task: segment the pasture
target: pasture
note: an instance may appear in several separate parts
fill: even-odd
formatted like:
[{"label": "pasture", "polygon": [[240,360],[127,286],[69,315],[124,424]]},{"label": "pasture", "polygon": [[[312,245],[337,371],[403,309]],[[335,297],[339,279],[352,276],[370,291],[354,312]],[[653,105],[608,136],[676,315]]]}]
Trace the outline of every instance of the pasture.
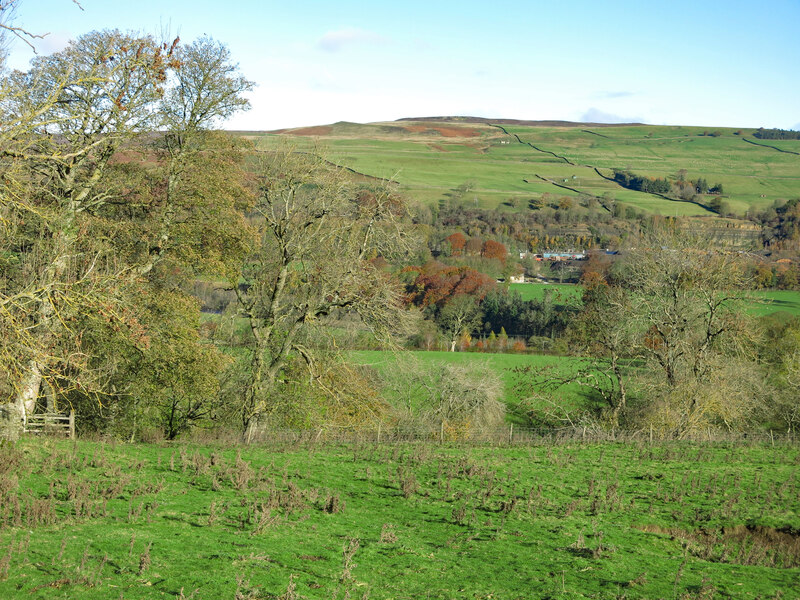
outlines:
[{"label": "pasture", "polygon": [[126,445],[113,442],[57,441],[44,438],[0,448],[0,598],[168,599],[429,598],[791,598],[800,587],[800,547],[796,522],[800,510],[799,449],[795,446],[669,443],[572,443],[501,446],[321,444],[311,441],[255,447],[213,445]]},{"label": "pasture", "polygon": [[510,291],[519,294],[523,300],[542,300],[547,293],[551,294],[552,301],[556,304],[572,304],[579,303],[584,289],[580,285],[572,284],[562,284],[518,283],[516,284],[510,284]]},{"label": "pasture", "polygon": [[[762,316],[778,312],[785,312],[792,316],[800,316],[800,291],[794,290],[751,290],[744,293],[744,308],[746,312],[754,316]],[[510,284],[510,290],[520,294],[524,300],[541,300],[549,290],[554,304],[579,304],[581,300],[582,286],[574,284],[548,284],[526,283],[524,284]]]},{"label": "pasture", "polygon": [[756,290],[747,293],[749,298],[747,309],[749,313],[756,316],[760,316],[780,312],[784,312],[794,317],[800,317],[800,291],[794,290]]},{"label": "pasture", "polygon": [[[303,146],[318,143],[328,148],[332,161],[370,176],[394,179],[414,198],[431,204],[452,199],[486,208],[505,210],[528,210],[527,201],[544,193],[574,197],[582,193],[601,197],[605,195],[646,212],[674,216],[700,216],[712,214],[701,205],[709,196],[697,203],[666,200],[656,195],[627,190],[597,174],[611,177],[613,169],[629,169],[636,173],[657,177],[674,177],[679,170],[686,169],[688,179],[704,178],[711,183],[723,183],[725,199],[733,211],[742,215],[750,208],[761,209],[771,206],[775,200],[800,196],[800,162],[797,155],[745,142],[753,139],[750,130],[663,126],[617,126],[600,128],[507,126],[498,127],[483,123],[397,122],[361,125],[348,123],[252,136],[260,148],[272,148],[286,137]],[[791,140],[773,144],[792,152],[800,151],[800,141]],[[454,192],[465,183],[471,184],[469,191],[461,195]]]}]

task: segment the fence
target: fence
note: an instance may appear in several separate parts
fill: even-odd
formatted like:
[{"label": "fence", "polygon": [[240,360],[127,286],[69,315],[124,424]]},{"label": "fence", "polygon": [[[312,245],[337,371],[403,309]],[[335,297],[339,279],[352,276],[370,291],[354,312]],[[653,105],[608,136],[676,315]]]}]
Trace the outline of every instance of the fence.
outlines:
[{"label": "fence", "polygon": [[253,436],[252,443],[265,444],[366,443],[390,444],[407,442],[456,443],[483,445],[536,445],[570,443],[598,443],[602,442],[653,443],[673,442],[754,444],[789,445],[797,444],[800,439],[795,431],[778,433],[771,431],[730,432],[709,430],[693,432],[679,437],[660,434],[652,429],[628,430],[605,430],[576,427],[545,429],[527,428],[511,425],[501,428],[465,431],[451,428],[444,422],[437,428],[415,427],[389,427],[381,425],[375,427],[354,429],[330,428],[299,430],[275,429],[262,430]]},{"label": "fence", "polygon": [[63,435],[70,438],[75,438],[75,418],[74,411],[70,411],[69,415],[54,413],[45,413],[35,414],[27,416],[24,432],[39,435]]}]

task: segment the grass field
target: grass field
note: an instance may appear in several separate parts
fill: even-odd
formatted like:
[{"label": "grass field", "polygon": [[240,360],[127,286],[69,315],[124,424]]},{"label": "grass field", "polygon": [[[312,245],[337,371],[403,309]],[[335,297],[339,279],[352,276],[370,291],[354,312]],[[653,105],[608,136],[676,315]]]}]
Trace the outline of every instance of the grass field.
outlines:
[{"label": "grass field", "polygon": [[519,293],[523,300],[539,300],[543,299],[546,293],[551,293],[553,301],[557,304],[563,304],[579,302],[584,289],[581,286],[573,284],[551,284],[523,283],[521,284],[510,284],[510,290],[514,292]]},{"label": "grass field", "polygon": [[531,598],[793,598],[800,587],[797,517],[800,512],[799,448],[795,447],[669,444],[576,444],[493,447],[363,444],[354,446],[294,445],[273,448],[129,445],[41,440],[0,448],[0,597],[7,599],[81,598],[86,600],[171,598],[220,599],[312,598],[433,599],[470,598],[526,599]]},{"label": "grass field", "polygon": [[[792,290],[755,290],[747,292],[748,300],[746,310],[757,317],[778,312],[785,312],[793,316],[800,316],[800,291]],[[553,300],[556,304],[579,303],[582,292],[581,286],[572,284],[543,284],[511,284],[510,289],[520,294],[524,300],[541,300],[547,290],[552,290]]]},{"label": "grass field", "polygon": [[[559,373],[565,373],[580,363],[580,358],[566,356],[464,352],[419,351],[396,353],[380,351],[359,351],[349,353],[356,363],[373,367],[379,372],[387,372],[395,368],[399,361],[409,359],[423,365],[443,362],[464,365],[486,365],[497,374],[503,384],[503,391],[501,399],[508,407],[507,421],[527,426],[527,421],[524,415],[525,411],[532,409],[538,411],[550,407],[543,404],[542,398],[530,398],[516,385],[529,376],[518,371],[528,366],[538,373],[543,369],[551,369]],[[571,384],[558,389],[558,404],[564,409],[576,414],[588,409],[594,400],[587,398],[587,389],[575,384]],[[524,399],[524,410],[516,410]]]},{"label": "grass field", "polygon": [[800,291],[792,290],[756,290],[748,293],[753,299],[749,313],[759,316],[779,312],[786,312],[793,316],[800,316]]},{"label": "grass field", "polygon": [[[799,156],[744,142],[753,139],[749,130],[661,126],[620,126],[599,128],[504,126],[506,132],[489,124],[403,122],[362,125],[347,123],[327,127],[288,131],[281,135],[255,135],[259,147],[273,147],[284,137],[290,137],[302,145],[320,142],[328,148],[333,161],[370,176],[396,179],[412,196],[429,203],[445,199],[460,185],[472,181],[475,187],[461,199],[489,209],[527,210],[526,200],[544,193],[573,196],[577,193],[555,186],[554,182],[597,197],[609,192],[619,201],[655,214],[699,216],[711,214],[699,204],[666,200],[660,197],[624,189],[595,173],[594,166],[609,177],[612,169],[629,168],[636,173],[659,177],[674,176],[679,169],[686,169],[688,178],[704,177],[711,183],[723,183],[727,203],[741,215],[750,207],[765,208],[777,200],[800,196],[800,163]],[[800,151],[800,141],[780,141],[781,150]],[[518,200],[516,209],[506,202],[513,197]]]}]

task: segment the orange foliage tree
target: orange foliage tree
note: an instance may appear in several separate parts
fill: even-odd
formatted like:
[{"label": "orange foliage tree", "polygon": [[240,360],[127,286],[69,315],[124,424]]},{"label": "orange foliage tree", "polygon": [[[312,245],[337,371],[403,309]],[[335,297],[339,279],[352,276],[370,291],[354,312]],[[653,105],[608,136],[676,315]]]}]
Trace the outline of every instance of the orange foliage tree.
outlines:
[{"label": "orange foliage tree", "polygon": [[447,303],[450,299],[458,295],[466,295],[473,296],[477,301],[481,302],[488,292],[496,286],[495,281],[487,275],[465,266],[458,267],[445,265],[437,261],[431,261],[420,267],[407,267],[403,272],[416,274],[415,278],[407,284],[406,299],[408,303],[423,307],[436,305],[440,307]]},{"label": "orange foliage tree", "polygon": [[481,251],[481,255],[486,258],[492,258],[500,260],[504,265],[507,257],[508,252],[504,244],[493,240],[488,240],[483,243]]},{"label": "orange foliage tree", "polygon": [[456,232],[445,238],[445,242],[449,243],[452,255],[455,256],[461,255],[465,247],[467,240],[465,236],[460,232]]}]

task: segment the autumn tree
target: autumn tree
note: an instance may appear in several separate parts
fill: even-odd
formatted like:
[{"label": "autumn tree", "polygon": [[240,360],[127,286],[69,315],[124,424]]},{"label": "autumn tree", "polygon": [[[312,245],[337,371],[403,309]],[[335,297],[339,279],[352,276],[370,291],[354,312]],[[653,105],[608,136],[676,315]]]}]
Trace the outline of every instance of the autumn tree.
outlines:
[{"label": "autumn tree", "polygon": [[[1,348],[7,392],[29,413],[43,389],[49,404],[70,394],[93,395],[102,402],[113,394],[109,387],[124,367],[111,368],[105,349],[119,331],[134,339],[146,340],[146,326],[163,327],[164,323],[133,300],[149,287],[180,294],[178,284],[166,274],[180,265],[207,266],[206,253],[224,263],[222,256],[235,248],[243,226],[236,222],[235,195],[241,184],[224,183],[212,174],[225,170],[235,152],[223,137],[208,131],[215,123],[247,105],[240,95],[250,87],[237,73],[225,48],[206,38],[183,49],[177,40],[165,45],[149,37],[105,31],[84,35],[59,53],[35,59],[27,73],[13,73],[3,81],[1,109],[5,117],[1,134],[3,163],[3,258],[8,261],[0,287],[4,342]],[[137,352],[149,350],[140,343]]]},{"label": "autumn tree", "polygon": [[508,252],[504,244],[493,240],[486,240],[483,244],[481,250],[481,256],[492,259],[496,259],[505,264]]},{"label": "autumn tree", "polygon": [[467,238],[460,232],[456,232],[445,238],[444,242],[449,243],[450,254],[454,256],[459,256],[463,253],[467,240]]},{"label": "autumn tree", "polygon": [[495,281],[486,275],[467,266],[449,266],[436,261],[431,261],[420,267],[408,267],[403,269],[409,278],[407,286],[407,302],[422,307],[442,307],[452,298],[459,295],[470,295],[480,302],[490,290],[497,286]]},{"label": "autumn tree", "polygon": [[170,48],[158,44],[152,38],[131,36],[114,31],[89,34],[73,42],[62,52],[34,59],[29,72],[11,74],[3,83],[3,118],[2,149],[5,186],[3,211],[6,223],[4,244],[17,263],[13,277],[5,277],[2,301],[6,331],[13,332],[12,345],[4,344],[4,365],[18,404],[26,412],[31,412],[44,382],[51,397],[72,386],[87,386],[90,378],[85,362],[86,353],[72,342],[80,337],[69,325],[76,313],[90,306],[115,318],[113,296],[121,269],[112,263],[108,245],[92,237],[86,227],[88,216],[110,198],[99,187],[112,157],[122,144],[154,126],[153,104],[157,99],[170,66]]}]

